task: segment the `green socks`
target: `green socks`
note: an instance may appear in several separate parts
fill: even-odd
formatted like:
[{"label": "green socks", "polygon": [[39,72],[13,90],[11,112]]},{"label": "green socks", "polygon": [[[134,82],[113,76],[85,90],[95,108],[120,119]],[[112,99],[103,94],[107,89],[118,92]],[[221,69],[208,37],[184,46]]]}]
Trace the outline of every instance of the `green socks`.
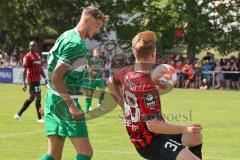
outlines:
[{"label": "green socks", "polygon": [[103,92],[104,93],[100,93],[99,100],[99,104],[103,104],[101,103],[103,102],[105,93]]},{"label": "green socks", "polygon": [[40,158],[40,160],[54,160],[54,158],[50,155],[47,153],[45,155]]},{"label": "green socks", "polygon": [[[91,157],[87,155],[77,154],[76,159],[77,160],[91,160]],[[47,153],[42,157],[41,156],[40,160],[54,160],[54,158],[52,156]]]},{"label": "green socks", "polygon": [[92,98],[93,97],[87,97],[85,100],[85,111],[88,112],[89,112],[89,107],[91,106]]},{"label": "green socks", "polygon": [[77,153],[76,160],[91,160],[91,157],[87,155],[78,154]]}]

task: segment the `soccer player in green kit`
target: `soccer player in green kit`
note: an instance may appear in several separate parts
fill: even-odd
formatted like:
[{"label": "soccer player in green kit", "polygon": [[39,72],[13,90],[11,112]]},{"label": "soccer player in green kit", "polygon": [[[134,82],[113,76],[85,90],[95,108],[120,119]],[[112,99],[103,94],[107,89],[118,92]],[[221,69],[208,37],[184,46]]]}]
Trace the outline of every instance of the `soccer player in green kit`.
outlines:
[{"label": "soccer player in green kit", "polygon": [[95,48],[93,51],[93,58],[91,58],[88,65],[87,72],[85,72],[85,74],[82,86],[84,95],[86,96],[85,103],[85,111],[89,113],[89,109],[91,109],[92,97],[93,92],[96,87],[98,87],[100,92],[99,100],[99,104],[97,106],[98,109],[103,109],[103,107],[102,103],[104,99],[105,81],[104,83],[103,76],[103,72],[104,62],[100,56],[100,52],[98,48]]},{"label": "soccer player in green kit", "polygon": [[45,130],[48,140],[48,149],[46,154],[40,160],[59,160],[61,159],[65,138],[69,138],[77,152],[76,160],[90,160],[92,156],[93,152],[88,136],[88,133],[85,119],[80,106],[77,100],[77,97],[80,91],[80,87],[84,70],[84,67],[87,63],[87,51],[85,41],[84,39],[93,37],[108,20],[108,16],[104,15],[99,9],[93,6],[89,6],[83,10],[80,21],[75,28],[64,32],[57,40],[55,44],[48,54],[48,72],[49,76],[48,89],[45,101],[45,111],[44,115],[45,123]]}]

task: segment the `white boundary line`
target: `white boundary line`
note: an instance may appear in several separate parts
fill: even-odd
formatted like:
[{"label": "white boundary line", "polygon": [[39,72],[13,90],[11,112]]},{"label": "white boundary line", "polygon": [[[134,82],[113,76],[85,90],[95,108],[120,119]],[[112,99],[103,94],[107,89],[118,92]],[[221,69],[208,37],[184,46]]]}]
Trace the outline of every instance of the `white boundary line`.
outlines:
[{"label": "white boundary line", "polygon": [[[24,132],[19,132],[21,133],[17,132],[19,133],[15,132],[17,133],[5,133],[1,134],[0,132],[0,138],[7,138],[16,136],[20,136],[31,135],[41,133],[41,132],[44,133],[44,129],[40,130],[39,130]],[[93,126],[102,125],[106,125],[109,123],[95,123],[93,124],[87,124],[87,126]]]},{"label": "white boundary line", "polygon": [[12,133],[0,134],[0,138],[7,138],[16,136],[20,136],[31,135],[43,132],[43,130],[35,130],[37,131],[24,132],[16,133]]}]

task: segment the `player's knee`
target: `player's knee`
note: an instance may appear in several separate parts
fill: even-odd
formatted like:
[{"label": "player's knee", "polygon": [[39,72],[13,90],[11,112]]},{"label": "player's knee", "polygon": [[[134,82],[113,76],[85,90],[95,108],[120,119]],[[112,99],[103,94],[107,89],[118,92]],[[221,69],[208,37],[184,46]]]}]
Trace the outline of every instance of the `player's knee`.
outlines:
[{"label": "player's knee", "polygon": [[191,146],[195,146],[201,144],[202,144],[202,135],[200,134],[197,135],[193,137],[195,138],[193,138]]},{"label": "player's knee", "polygon": [[41,96],[36,96],[36,100],[41,100]]},{"label": "player's knee", "polygon": [[201,134],[198,134],[194,135],[186,135],[184,138],[183,136],[182,143],[185,147],[186,146],[192,147],[197,145],[202,144],[202,135]]},{"label": "player's knee", "polygon": [[34,100],[35,98],[36,97],[31,95],[28,100],[29,100],[29,101],[31,104]]}]

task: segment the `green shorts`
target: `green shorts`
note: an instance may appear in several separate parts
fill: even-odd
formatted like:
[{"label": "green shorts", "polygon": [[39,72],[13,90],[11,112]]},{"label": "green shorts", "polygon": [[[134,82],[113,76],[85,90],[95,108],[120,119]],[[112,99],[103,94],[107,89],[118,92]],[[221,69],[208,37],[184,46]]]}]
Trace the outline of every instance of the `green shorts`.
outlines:
[{"label": "green shorts", "polygon": [[[58,135],[64,137],[64,138],[69,137],[88,137],[88,132],[85,118],[81,119],[83,120],[77,121],[73,120],[68,108],[68,107],[61,97],[58,96],[53,93],[48,89],[45,99],[45,109],[44,113],[45,127],[45,132],[47,136],[52,135]],[[78,108],[82,111],[80,104],[79,104],[77,99],[73,99]]]},{"label": "green shorts", "polygon": [[83,81],[82,86],[82,88],[86,89],[90,89],[91,90],[97,88],[95,87],[101,88],[99,89],[105,88],[105,84],[104,80],[100,79],[98,79],[94,81]]}]

